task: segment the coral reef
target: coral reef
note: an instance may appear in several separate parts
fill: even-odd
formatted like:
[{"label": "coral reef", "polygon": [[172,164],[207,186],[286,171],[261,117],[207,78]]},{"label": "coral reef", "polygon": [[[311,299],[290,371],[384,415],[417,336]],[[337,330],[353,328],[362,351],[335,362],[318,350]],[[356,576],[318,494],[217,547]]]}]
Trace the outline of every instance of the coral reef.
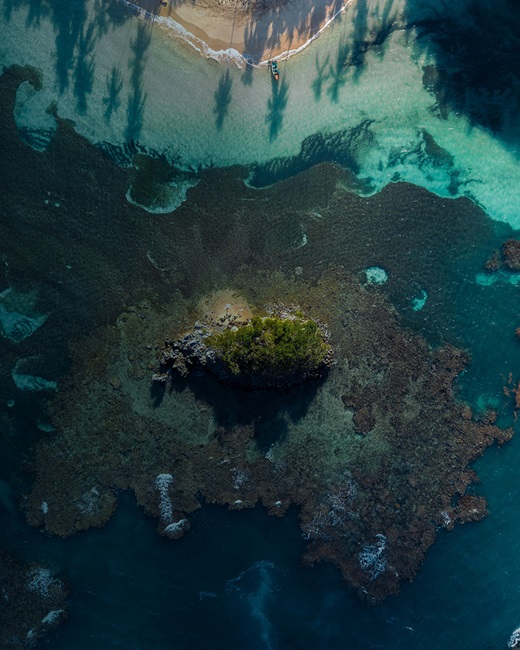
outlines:
[{"label": "coral reef", "polygon": [[485,264],[485,269],[489,272],[494,272],[499,270],[502,268],[512,271],[520,271],[520,240],[510,239],[502,243],[502,251],[495,250]]},{"label": "coral reef", "polygon": [[[71,373],[51,405],[56,432],[38,445],[34,462],[35,482],[24,503],[29,522],[61,536],[105,522],[115,506],[114,490],[131,488],[146,512],[158,519],[159,533],[176,539],[188,531],[190,515],[204,503],[219,503],[237,511],[262,502],[271,516],[282,516],[290,505],[299,507],[302,535],[307,541],[304,562],[309,565],[325,560],[338,566],[346,580],[362,596],[376,601],[398,592],[402,580],[413,580],[440,527],[450,530],[455,524],[479,520],[486,514],[485,500],[465,492],[478,477],[468,466],[490,443],[508,441],[513,431],[498,429],[492,411],[476,422],[468,406],[456,400],[452,383],[470,361],[467,353],[448,345],[432,350],[421,337],[403,328],[394,309],[376,286],[369,286],[338,268],[325,272],[316,284],[292,282],[283,276],[252,275],[247,281],[257,309],[266,309],[275,295],[285,304],[296,304],[316,322],[326,322],[336,358],[324,383],[312,383],[281,395],[229,386],[204,372],[181,373],[171,385],[155,381],[150,392],[150,371],[162,353],[161,335],[172,323],[171,314],[160,313],[145,303],[122,314],[115,328],[105,328],[75,346]],[[204,348],[205,328],[200,320],[188,335],[179,336],[183,349]],[[234,316],[223,316],[222,329],[231,326]],[[186,332],[185,320],[178,323],[179,333]],[[59,486],[52,480],[58,470],[61,480]],[[204,312],[195,310],[195,318],[204,318]]]},{"label": "coral reef", "polygon": [[503,249],[502,253],[504,264],[509,270],[518,271],[520,270],[520,241],[511,239],[506,241],[503,245]]},{"label": "coral reef", "polygon": [[54,576],[49,569],[35,564],[25,564],[6,551],[0,549],[0,590],[3,604],[0,610],[0,648],[31,647],[66,618],[68,606],[66,602],[67,591],[63,583]]}]

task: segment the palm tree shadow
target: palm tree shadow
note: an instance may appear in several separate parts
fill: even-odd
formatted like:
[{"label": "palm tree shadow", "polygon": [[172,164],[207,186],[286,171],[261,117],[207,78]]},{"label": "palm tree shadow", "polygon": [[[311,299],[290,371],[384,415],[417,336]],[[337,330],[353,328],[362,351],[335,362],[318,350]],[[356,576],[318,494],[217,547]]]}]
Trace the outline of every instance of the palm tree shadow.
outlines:
[{"label": "palm tree shadow", "polygon": [[103,97],[102,102],[106,106],[105,113],[105,121],[110,122],[112,114],[118,110],[121,105],[120,94],[123,88],[123,80],[121,72],[115,65],[111,71],[111,72],[106,78],[106,88],[107,94]]},{"label": "palm tree shadow", "polygon": [[348,60],[350,48],[346,41],[341,41],[338,50],[335,63],[334,65],[330,64],[328,77],[331,79],[331,83],[327,89],[327,94],[329,95],[332,102],[337,103],[339,98],[339,90],[346,84],[348,71],[347,72],[346,65]]},{"label": "palm tree shadow", "polygon": [[77,108],[80,113],[85,113],[87,109],[87,96],[92,92],[95,66],[94,59],[94,49],[97,38],[94,34],[95,30],[95,25],[92,21],[87,29],[82,31],[78,41],[78,51],[75,75],[74,90],[77,100]]},{"label": "palm tree shadow", "polygon": [[242,83],[246,86],[251,86],[253,82],[253,77],[254,67],[250,63],[246,63],[245,69],[241,77],[241,79]]},{"label": "palm tree shadow", "polygon": [[[48,15],[48,7],[44,6],[44,2],[41,0],[36,0],[29,4],[28,12],[26,20],[26,28],[35,27],[39,28],[41,25],[41,18]],[[4,3],[4,7],[7,5]]]},{"label": "palm tree shadow", "polygon": [[319,62],[319,57],[317,54],[315,62],[317,73],[316,79],[312,82],[311,87],[313,91],[316,101],[319,101],[321,97],[323,84],[330,78],[330,74],[325,72],[330,60],[330,55],[328,54],[322,66]]},{"label": "palm tree shadow", "polygon": [[231,101],[231,91],[233,82],[228,69],[221,77],[219,81],[218,87],[214,94],[215,104],[213,112],[216,117],[216,129],[221,130],[225,118],[228,112]]},{"label": "palm tree shadow", "polygon": [[288,92],[289,86],[285,79],[281,81],[276,81],[273,77],[272,82],[272,96],[268,99],[267,108],[266,122],[269,126],[269,139],[271,142],[278,137],[283,121],[283,114],[286,108],[288,100]]},{"label": "palm tree shadow", "polygon": [[434,3],[418,9],[415,4],[408,0],[409,9],[416,35],[414,46],[417,54],[421,56],[426,52],[432,62],[425,70],[425,87],[435,99],[436,103],[432,108],[433,112],[445,117],[450,113],[466,115],[470,126],[478,125],[485,128],[507,145],[517,158],[520,154],[520,90],[518,57],[520,49],[520,13],[518,3],[505,0],[489,4],[479,0],[470,0],[459,8],[447,1]]},{"label": "palm tree shadow", "polygon": [[146,58],[146,54],[151,41],[151,31],[153,23],[149,25],[143,21],[137,25],[137,33],[135,39],[131,41],[130,46],[133,55],[128,64],[131,71],[130,78],[131,91],[128,96],[127,107],[127,126],[125,135],[127,142],[135,141],[139,138],[143,125],[144,113],[147,97],[143,87],[143,80]]}]

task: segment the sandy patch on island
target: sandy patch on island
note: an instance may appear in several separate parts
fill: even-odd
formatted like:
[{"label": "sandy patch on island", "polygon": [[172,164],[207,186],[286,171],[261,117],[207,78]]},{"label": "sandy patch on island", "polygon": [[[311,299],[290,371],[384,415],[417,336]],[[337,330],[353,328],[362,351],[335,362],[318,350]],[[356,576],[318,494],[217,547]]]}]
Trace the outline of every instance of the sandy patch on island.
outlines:
[{"label": "sandy patch on island", "polygon": [[253,315],[252,311],[246,300],[236,292],[230,289],[225,289],[213,293],[201,300],[199,307],[204,319],[216,319],[228,316],[234,318],[236,322],[245,322],[250,319]]}]

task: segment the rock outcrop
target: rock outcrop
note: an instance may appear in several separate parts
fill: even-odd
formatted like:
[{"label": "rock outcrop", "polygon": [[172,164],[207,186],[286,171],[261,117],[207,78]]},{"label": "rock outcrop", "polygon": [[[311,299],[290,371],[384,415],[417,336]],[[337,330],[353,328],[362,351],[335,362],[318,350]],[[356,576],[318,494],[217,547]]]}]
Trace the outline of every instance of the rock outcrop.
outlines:
[{"label": "rock outcrop", "polygon": [[[152,380],[163,384],[178,375],[186,378],[193,369],[204,368],[224,382],[254,389],[285,389],[312,379],[318,379],[331,367],[334,355],[327,328],[323,323],[305,318],[298,309],[285,307],[272,308],[268,317],[264,319],[255,318],[237,324],[238,317],[228,312],[216,319],[210,319],[196,322],[191,330],[175,340],[167,339],[161,357],[159,372],[153,374]],[[227,333],[232,338],[242,328],[262,328],[262,324],[277,323],[282,325],[311,326],[311,344],[318,350],[300,350],[297,342],[285,353],[286,357],[281,364],[276,353],[276,348],[291,342],[291,332],[281,341],[261,342],[256,346],[266,352],[261,361],[250,362],[255,350],[255,342],[260,340],[261,334],[246,345],[241,345],[241,351],[235,355],[232,362],[219,342]],[[304,344],[308,347],[308,335]]]}]

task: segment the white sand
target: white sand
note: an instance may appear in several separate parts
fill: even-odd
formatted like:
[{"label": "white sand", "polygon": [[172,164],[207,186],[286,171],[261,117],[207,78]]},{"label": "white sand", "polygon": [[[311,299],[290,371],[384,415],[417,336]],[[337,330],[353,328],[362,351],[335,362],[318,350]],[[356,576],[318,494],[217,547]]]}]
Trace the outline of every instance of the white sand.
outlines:
[{"label": "white sand", "polygon": [[206,53],[234,50],[251,62],[257,64],[270,59],[280,58],[299,51],[319,35],[352,0],[326,0],[287,2],[284,6],[263,11],[259,16],[244,10],[241,1],[224,5],[213,2],[185,2],[177,3],[173,0],[168,0],[165,6],[161,5],[160,0],[130,0],[148,13],[160,17],[160,23],[167,25],[173,21],[186,30],[183,34],[186,40],[199,50]]}]

